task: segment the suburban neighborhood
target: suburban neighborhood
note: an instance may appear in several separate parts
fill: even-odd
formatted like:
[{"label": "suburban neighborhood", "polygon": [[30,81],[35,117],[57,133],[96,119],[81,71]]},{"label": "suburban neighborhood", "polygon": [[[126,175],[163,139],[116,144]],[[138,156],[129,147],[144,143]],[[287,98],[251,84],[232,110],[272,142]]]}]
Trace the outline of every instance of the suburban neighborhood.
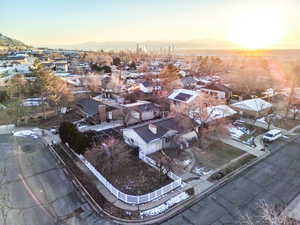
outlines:
[{"label": "suburban neighborhood", "polygon": [[[137,41],[131,47],[118,49],[101,49],[31,46],[0,33],[0,149],[2,153],[0,168],[0,225],[98,224],[233,225],[295,225],[300,224],[300,106],[300,71],[299,50],[272,49],[230,49],[226,50],[177,47],[184,43],[157,43]],[[107,42],[106,46],[112,46],[115,42]]]}]

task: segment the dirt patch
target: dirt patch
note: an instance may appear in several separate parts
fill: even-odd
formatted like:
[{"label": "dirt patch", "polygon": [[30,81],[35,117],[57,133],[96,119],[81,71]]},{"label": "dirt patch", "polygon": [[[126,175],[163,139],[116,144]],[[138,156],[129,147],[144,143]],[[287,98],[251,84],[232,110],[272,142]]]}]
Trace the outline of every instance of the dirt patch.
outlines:
[{"label": "dirt patch", "polygon": [[103,174],[109,182],[121,191],[127,194],[136,195],[141,195],[149,193],[154,191],[172,182],[172,181],[169,177],[157,170],[153,168],[138,158],[136,150],[132,149],[125,145],[122,149],[114,149],[113,153],[108,153],[104,151],[97,151],[97,160],[90,160],[97,170]]},{"label": "dirt patch", "polygon": [[92,198],[96,201],[101,208],[107,212],[112,215],[120,218],[131,219],[139,219],[139,212],[137,211],[126,211],[122,209],[115,207],[113,204],[106,200],[98,190],[96,186],[93,182],[84,172],[79,169],[76,165],[63,150],[60,145],[56,145],[54,149],[67,165],[66,169],[73,175],[77,178],[89,193]]},{"label": "dirt patch", "polygon": [[148,156],[157,162],[160,162],[161,159],[165,157],[169,158],[168,159],[165,163],[169,164],[165,166],[170,166],[170,168],[174,173],[181,171],[185,168],[191,163],[193,159],[191,153],[190,153],[186,150],[175,149],[173,148],[169,148],[151,154]]}]

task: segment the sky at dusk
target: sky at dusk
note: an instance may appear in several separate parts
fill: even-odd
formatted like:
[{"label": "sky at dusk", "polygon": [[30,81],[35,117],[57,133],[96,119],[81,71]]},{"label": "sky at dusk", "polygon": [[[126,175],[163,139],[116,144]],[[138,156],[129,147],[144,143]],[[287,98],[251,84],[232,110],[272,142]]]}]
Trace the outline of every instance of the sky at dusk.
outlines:
[{"label": "sky at dusk", "polygon": [[56,44],[72,44],[93,41],[135,41],[139,42],[149,40],[198,40],[207,39],[237,41],[245,43],[250,40],[238,40],[237,36],[241,35],[240,39],[246,39],[238,32],[244,32],[246,25],[256,18],[256,11],[260,12],[259,20],[266,20],[263,27],[259,29],[252,28],[251,32],[265,36],[274,35],[266,33],[270,25],[270,32],[274,31],[279,37],[271,43],[275,46],[290,48],[300,48],[300,0],[147,0],[42,0],[28,0],[24,1],[16,0],[0,0],[0,33],[33,45]]}]

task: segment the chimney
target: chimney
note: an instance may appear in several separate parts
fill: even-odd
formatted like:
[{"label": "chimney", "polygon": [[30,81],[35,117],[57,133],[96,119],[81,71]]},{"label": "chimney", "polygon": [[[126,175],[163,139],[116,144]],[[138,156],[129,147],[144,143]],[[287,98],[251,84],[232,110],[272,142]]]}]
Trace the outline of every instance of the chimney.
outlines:
[{"label": "chimney", "polygon": [[150,131],[154,134],[157,134],[157,126],[156,126],[153,124],[149,124],[149,127],[148,127]]},{"label": "chimney", "polygon": [[99,121],[102,122],[106,121],[107,117],[106,112],[106,105],[98,105],[98,109]]}]

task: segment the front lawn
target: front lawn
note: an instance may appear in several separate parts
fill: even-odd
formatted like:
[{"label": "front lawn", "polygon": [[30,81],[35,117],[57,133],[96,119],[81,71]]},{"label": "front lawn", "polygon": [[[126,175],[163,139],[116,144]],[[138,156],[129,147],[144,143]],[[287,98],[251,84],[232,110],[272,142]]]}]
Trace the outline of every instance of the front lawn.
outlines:
[{"label": "front lawn", "polygon": [[232,172],[249,163],[253,161],[256,157],[250,154],[247,153],[245,154],[236,160],[235,160],[221,169],[213,173],[208,179],[208,180],[212,182],[217,181],[232,173]]},{"label": "front lawn", "polygon": [[197,147],[193,147],[191,148],[194,154],[196,159],[196,163],[197,167],[202,168],[206,168],[210,170],[219,168],[232,160],[244,154],[244,152],[232,146],[226,144],[220,141],[216,141],[212,143],[208,146],[208,147],[204,149]]}]

